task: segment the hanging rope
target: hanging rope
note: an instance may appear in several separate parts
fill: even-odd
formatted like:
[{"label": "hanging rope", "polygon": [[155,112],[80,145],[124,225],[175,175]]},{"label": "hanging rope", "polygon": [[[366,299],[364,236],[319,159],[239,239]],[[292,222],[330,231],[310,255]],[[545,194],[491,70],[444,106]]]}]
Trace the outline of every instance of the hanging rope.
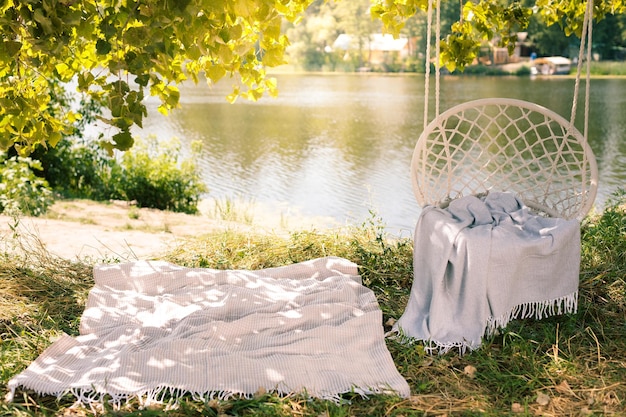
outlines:
[{"label": "hanging rope", "polygon": [[429,121],[428,113],[429,101],[429,93],[430,65],[431,43],[432,18],[432,14],[433,0],[429,0],[427,12],[427,25],[426,44],[425,67],[425,74],[424,97],[424,120],[423,127],[427,126]]},{"label": "hanging rope", "polygon": [[[582,67],[583,53],[586,46],[586,81],[585,92],[583,137],[586,142],[588,139],[588,132],[590,84],[590,66],[592,55],[592,44],[593,0],[587,0],[584,16],[578,58],[576,77],[571,115],[570,120],[570,129],[575,129],[574,125],[577,109],[580,79]],[[583,192],[587,191],[586,185],[587,183],[586,172],[583,172]],[[587,161],[586,153],[583,157],[585,164]]]},{"label": "hanging rope", "polygon": [[429,102],[430,80],[430,66],[432,35],[433,8],[435,8],[436,19],[435,30],[435,114],[435,118],[439,116],[440,104],[440,43],[441,33],[440,0],[429,0],[427,12],[427,40],[425,62],[424,111],[424,127],[429,123]]},{"label": "hanging rope", "polygon": [[439,116],[440,112],[440,105],[439,107],[440,99],[440,47],[441,33],[440,4],[440,0],[436,0],[436,30],[435,37],[436,35],[435,44],[436,49],[435,56],[435,66],[436,70],[435,85],[435,118]]},{"label": "hanging rope", "polygon": [[576,116],[580,81],[585,48],[586,48],[586,81],[583,136],[587,139],[588,135],[589,96],[590,94],[590,66],[592,55],[592,39],[593,5],[593,0],[588,0],[586,6],[583,22],[583,24],[578,59],[572,108],[570,120],[572,126],[574,126]]}]

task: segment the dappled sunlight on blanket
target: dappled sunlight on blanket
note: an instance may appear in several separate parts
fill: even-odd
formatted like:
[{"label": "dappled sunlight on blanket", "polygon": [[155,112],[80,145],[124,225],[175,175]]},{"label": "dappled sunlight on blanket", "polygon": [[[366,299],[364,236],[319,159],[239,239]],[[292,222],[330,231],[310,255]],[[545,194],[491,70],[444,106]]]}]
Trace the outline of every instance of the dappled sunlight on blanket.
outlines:
[{"label": "dappled sunlight on blanket", "polygon": [[140,262],[96,267],[94,274],[95,282],[82,319],[78,338],[65,336],[50,347],[25,371],[10,381],[10,388],[25,387],[46,394],[58,394],[71,391],[82,401],[101,400],[102,395],[108,395],[115,401],[131,397],[153,400],[164,392],[188,393],[199,396],[253,395],[260,387],[283,394],[305,392],[314,397],[335,398],[344,393],[390,393],[409,396],[408,385],[396,370],[384,341],[381,312],[373,292],[362,285],[355,264],[340,258],[322,258],[302,263],[257,271],[193,269],[162,262]]}]

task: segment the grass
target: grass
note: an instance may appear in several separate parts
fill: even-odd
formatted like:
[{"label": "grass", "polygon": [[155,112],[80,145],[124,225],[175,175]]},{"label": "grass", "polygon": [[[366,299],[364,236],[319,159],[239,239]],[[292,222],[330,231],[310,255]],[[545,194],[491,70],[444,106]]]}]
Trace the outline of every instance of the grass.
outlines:
[{"label": "grass", "polygon": [[[384,395],[366,399],[349,396],[340,404],[292,395],[283,397],[261,392],[251,399],[196,401],[185,397],[176,409],[166,411],[160,406],[142,409],[133,401],[116,411],[106,404],[100,409],[71,408],[72,398],[39,397],[29,392],[19,392],[13,403],[0,402],[0,416],[165,416],[309,416],[313,417],[372,416],[535,416],[625,416],[626,400],[626,195],[617,196],[603,213],[591,216],[582,224],[582,257],[578,312],[572,315],[558,316],[542,320],[516,320],[498,334],[487,339],[481,348],[461,357],[454,353],[438,356],[428,356],[420,345],[407,346],[388,338],[387,344],[398,369],[411,385],[412,396],[408,400]],[[364,283],[377,294],[386,328],[403,313],[410,291],[412,272],[412,241],[387,239],[381,226],[375,220],[351,230],[294,233],[286,237],[248,234],[229,231],[204,236],[187,242],[168,254],[165,259],[185,266],[254,269],[282,265],[328,255],[345,257],[359,264]],[[0,256],[0,395],[5,396],[7,380],[22,370],[63,332],[76,336],[80,316],[89,290],[93,284],[90,266],[53,258],[31,241],[20,256]]]},{"label": "grass", "polygon": [[252,214],[253,202],[240,199],[236,201],[228,197],[223,197],[225,198],[215,200],[212,212],[214,218],[228,221],[239,222],[243,224],[249,225],[253,223],[254,215]]},{"label": "grass", "polygon": [[591,64],[590,71],[592,75],[620,76],[626,76],[626,62],[622,61],[601,61],[595,62],[594,60]]}]

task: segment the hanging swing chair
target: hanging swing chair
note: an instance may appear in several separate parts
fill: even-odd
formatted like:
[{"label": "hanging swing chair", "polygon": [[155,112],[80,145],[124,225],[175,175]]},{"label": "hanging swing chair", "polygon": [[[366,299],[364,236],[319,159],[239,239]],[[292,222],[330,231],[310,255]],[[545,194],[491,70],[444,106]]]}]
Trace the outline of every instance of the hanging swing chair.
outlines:
[{"label": "hanging swing chair", "polygon": [[446,206],[450,201],[466,195],[484,195],[493,189],[515,193],[530,209],[547,216],[581,220],[588,212],[593,204],[597,188],[597,169],[594,157],[584,137],[565,119],[547,108],[521,100],[505,98],[488,98],[463,103],[444,112],[425,128],[416,145],[411,165],[412,183],[415,196],[420,206],[431,205]]},{"label": "hanging swing chair", "polygon": [[[414,282],[407,308],[393,329],[409,339],[426,342],[426,349],[444,353],[453,348],[461,350],[479,348],[484,336],[491,334],[514,318],[543,318],[551,315],[576,312],[577,306],[580,254],[580,221],[592,207],[597,190],[597,168],[594,156],[586,140],[589,102],[589,69],[593,2],[589,1],[585,13],[571,117],[567,120],[549,109],[530,102],[509,98],[486,98],[459,104],[439,114],[439,43],[440,33],[439,0],[430,0],[428,8],[428,21],[425,88],[424,129],[417,141],[411,163],[411,178],[414,194],[422,210],[416,226],[414,245]],[[428,123],[429,60],[433,9],[436,10],[436,44],[435,118]],[[587,36],[587,73],[585,103],[585,127],[583,135],[574,126],[581,69]]]},{"label": "hanging swing chair", "polygon": [[[591,48],[587,47],[587,75],[585,101],[585,131],[583,136],[574,125],[586,33],[589,38],[587,45],[591,45],[591,23],[590,12],[586,12],[579,54],[571,117],[569,121],[549,109],[530,102],[507,98],[488,98],[462,103],[439,115],[439,8],[437,3],[436,48],[436,117],[428,124],[428,94],[425,94],[425,127],[416,144],[411,165],[411,177],[414,194],[420,206],[431,205],[445,206],[449,201],[467,195],[485,194],[492,190],[513,192],[531,208],[544,215],[581,220],[591,209],[596,196],[598,175],[595,157],[586,140],[589,102],[589,65],[591,58]],[[428,35],[432,24],[432,0],[429,5]],[[428,92],[428,77],[430,66],[427,58],[425,91]],[[426,54],[430,57],[430,38]],[[590,1],[588,11],[594,6]]]}]

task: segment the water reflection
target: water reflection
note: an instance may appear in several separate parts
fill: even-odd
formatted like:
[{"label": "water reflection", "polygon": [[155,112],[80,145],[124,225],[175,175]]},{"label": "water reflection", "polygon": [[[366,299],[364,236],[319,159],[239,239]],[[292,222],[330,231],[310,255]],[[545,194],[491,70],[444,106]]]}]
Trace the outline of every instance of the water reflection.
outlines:
[{"label": "water reflection", "polygon": [[[205,143],[201,163],[202,173],[214,198],[241,196],[263,204],[284,203],[298,207],[304,214],[330,216],[341,222],[359,223],[368,219],[370,209],[379,215],[392,233],[411,234],[420,210],[413,197],[409,176],[409,167],[414,145],[423,127],[423,78],[417,75],[334,74],[330,75],[279,75],[280,96],[276,99],[265,98],[256,103],[240,101],[231,106],[224,99],[231,86],[227,83],[214,87],[187,85],[182,90],[182,108],[165,117],[154,111],[146,122],[143,134],[153,133],[165,139],[175,135],[186,143],[197,138]],[[599,205],[624,182],[626,157],[626,116],[624,112],[626,79],[592,79],[591,108],[589,130],[590,145],[596,154],[600,171]],[[509,77],[485,78],[454,77],[442,79],[441,111],[461,102],[484,97],[510,97],[531,101],[547,107],[569,120],[574,88],[574,79]],[[576,122],[578,129],[583,130],[584,87],[583,83]],[[434,98],[429,105],[432,117]]]}]

